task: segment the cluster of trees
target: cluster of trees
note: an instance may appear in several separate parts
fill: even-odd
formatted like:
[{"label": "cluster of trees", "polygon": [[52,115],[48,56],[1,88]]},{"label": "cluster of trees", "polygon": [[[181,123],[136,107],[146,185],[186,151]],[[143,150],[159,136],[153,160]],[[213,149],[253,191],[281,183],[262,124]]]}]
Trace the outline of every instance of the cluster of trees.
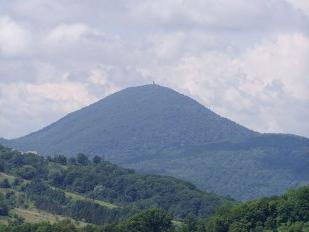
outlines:
[{"label": "cluster of trees", "polygon": [[241,232],[252,231],[276,231],[279,227],[286,228],[290,227],[292,228],[309,226],[304,224],[309,221],[309,187],[305,186],[295,190],[291,190],[279,197],[262,198],[230,207],[226,207],[221,209],[216,216],[209,219],[207,225],[208,231],[218,231],[222,232],[229,231]]},{"label": "cluster of trees", "polygon": [[[174,218],[184,218],[190,214],[201,217],[208,217],[214,214],[216,208],[229,200],[199,190],[190,183],[170,177],[155,175],[144,175],[138,174],[131,170],[122,168],[105,161],[96,156],[91,161],[85,154],[79,154],[76,156],[68,159],[61,155],[45,158],[36,154],[26,153],[22,154],[4,147],[0,147],[0,171],[19,177],[24,180],[41,182],[53,187],[59,188],[65,191],[76,192],[89,198],[106,201],[119,205],[123,208],[127,209],[142,210],[146,208],[161,208],[167,210]],[[36,202],[40,201],[36,197]],[[42,207],[43,204],[37,204]]]},{"label": "cluster of trees", "polygon": [[89,160],[88,156],[82,153],[79,153],[75,156],[77,157],[73,157],[67,158],[66,156],[62,155],[58,155],[52,156],[54,157],[48,156],[47,159],[48,161],[58,163],[62,165],[72,164],[73,165],[88,165],[92,163],[94,164],[98,164],[102,162],[103,158],[99,156],[95,156],[91,159],[93,160]]}]

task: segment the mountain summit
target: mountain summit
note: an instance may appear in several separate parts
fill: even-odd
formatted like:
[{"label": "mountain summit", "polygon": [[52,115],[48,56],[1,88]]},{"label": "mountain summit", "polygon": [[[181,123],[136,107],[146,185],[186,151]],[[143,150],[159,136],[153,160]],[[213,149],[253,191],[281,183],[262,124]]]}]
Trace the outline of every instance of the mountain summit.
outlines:
[{"label": "mountain summit", "polygon": [[[256,133],[214,113],[194,100],[171,89],[157,85],[147,85],[143,86],[127,88],[78,111],[72,113],[53,124],[41,130],[21,138],[11,141],[15,146],[22,150],[35,150],[45,154],[64,153],[73,155],[79,152],[95,155],[106,155],[113,161],[124,161],[123,159],[131,159],[133,154],[146,156],[150,150],[154,154],[164,148],[189,146],[222,141],[238,138],[245,138],[256,134]],[[130,153],[128,157],[123,156]]]},{"label": "mountain summit", "polygon": [[147,85],[122,90],[78,111],[72,113],[43,129],[18,139],[0,142],[23,151],[37,151],[43,154],[60,154],[74,155],[80,152],[90,155],[103,155],[105,159],[140,172],[165,174],[193,182],[199,187],[223,195],[229,195],[238,200],[244,200],[262,196],[279,194],[290,188],[309,183],[309,139],[293,135],[265,134],[257,133],[218,115],[192,99],[168,88],[155,85]]}]

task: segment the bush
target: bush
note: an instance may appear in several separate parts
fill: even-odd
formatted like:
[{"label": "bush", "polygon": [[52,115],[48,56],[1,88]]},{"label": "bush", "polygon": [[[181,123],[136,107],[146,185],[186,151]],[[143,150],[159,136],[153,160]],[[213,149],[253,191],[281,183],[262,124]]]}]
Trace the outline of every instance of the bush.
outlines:
[{"label": "bush", "polygon": [[6,179],[2,179],[4,180],[0,183],[0,187],[3,188],[10,188],[11,186],[8,180],[9,179],[4,178]]}]

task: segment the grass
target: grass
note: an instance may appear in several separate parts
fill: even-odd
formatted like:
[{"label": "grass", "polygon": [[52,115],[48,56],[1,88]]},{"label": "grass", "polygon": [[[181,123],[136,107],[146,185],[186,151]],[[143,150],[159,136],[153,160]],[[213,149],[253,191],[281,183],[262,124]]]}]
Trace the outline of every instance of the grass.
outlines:
[{"label": "grass", "polygon": [[177,227],[181,227],[184,223],[180,221],[174,220],[172,220],[173,225]]},{"label": "grass", "polygon": [[70,197],[75,200],[80,200],[93,202],[98,204],[104,207],[110,208],[111,209],[120,207],[111,203],[106,202],[101,200],[91,199],[81,195],[74,193],[65,191],[65,193],[66,197]]},{"label": "grass", "polygon": [[79,226],[83,226],[87,225],[87,223],[79,221],[74,220],[70,218],[59,215],[52,214],[45,211],[35,209],[35,208],[28,209],[18,208],[14,208],[9,212],[15,214],[21,217],[27,222],[35,223],[49,221],[47,222],[53,223],[65,220],[69,220],[73,222],[75,225]]},{"label": "grass", "polygon": [[8,180],[10,183],[11,185],[13,183],[16,178],[17,177],[15,177],[11,175],[7,175],[6,173],[0,172],[0,181],[3,181],[4,179],[8,179]]}]

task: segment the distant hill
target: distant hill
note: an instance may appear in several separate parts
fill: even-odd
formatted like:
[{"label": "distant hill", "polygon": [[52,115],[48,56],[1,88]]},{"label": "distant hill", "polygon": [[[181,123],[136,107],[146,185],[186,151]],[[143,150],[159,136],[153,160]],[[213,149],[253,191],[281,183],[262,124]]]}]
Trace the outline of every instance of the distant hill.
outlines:
[{"label": "distant hill", "polygon": [[240,200],[248,200],[263,196],[269,196],[281,194],[288,189],[298,187],[304,185],[309,184],[309,140],[298,136],[273,134],[266,134],[238,141],[215,143],[199,146],[195,146],[178,149],[170,149],[162,150],[160,155],[146,160],[132,162],[126,165],[141,172],[150,172],[171,175],[195,183],[199,187],[203,189],[207,189],[221,195],[229,195],[234,198]]},{"label": "distant hill", "polygon": [[223,195],[229,195],[239,200],[250,199],[258,196],[278,194],[289,188],[308,182],[308,170],[302,167],[309,162],[309,152],[308,139],[289,135],[275,135],[261,134],[248,129],[216,114],[194,100],[165,87],[154,85],[143,86],[128,88],[109,96],[94,104],[72,113],[43,129],[23,137],[8,141],[2,141],[7,145],[23,151],[35,150],[43,154],[65,154],[74,155],[80,152],[92,155],[103,155],[106,160],[147,173],[161,173],[182,178],[191,181],[198,186]]}]

